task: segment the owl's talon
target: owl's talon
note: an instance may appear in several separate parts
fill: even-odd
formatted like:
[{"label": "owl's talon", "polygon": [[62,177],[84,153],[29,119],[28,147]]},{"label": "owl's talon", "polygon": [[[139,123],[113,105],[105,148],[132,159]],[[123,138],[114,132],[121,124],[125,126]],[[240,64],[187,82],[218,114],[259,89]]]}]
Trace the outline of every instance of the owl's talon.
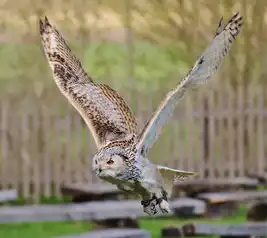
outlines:
[{"label": "owl's talon", "polygon": [[166,213],[170,213],[171,212],[169,206],[169,204],[166,200],[162,199],[159,203],[159,207],[161,211],[161,212],[165,214]]},{"label": "owl's talon", "polygon": [[143,211],[149,215],[151,216],[152,215],[158,214],[156,213],[158,212],[156,208],[157,203],[155,199],[153,197],[153,199],[145,201],[142,200],[141,203],[143,206]]}]

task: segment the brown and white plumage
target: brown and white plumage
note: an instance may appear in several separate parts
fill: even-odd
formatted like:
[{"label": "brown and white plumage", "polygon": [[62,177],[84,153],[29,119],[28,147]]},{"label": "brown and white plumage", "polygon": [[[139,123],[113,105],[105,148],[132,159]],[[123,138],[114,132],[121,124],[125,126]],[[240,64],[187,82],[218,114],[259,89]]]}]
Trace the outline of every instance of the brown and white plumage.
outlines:
[{"label": "brown and white plumage", "polygon": [[190,87],[195,85],[204,83],[218,70],[222,63],[224,58],[228,53],[232,44],[239,32],[242,25],[242,16],[241,18],[237,12],[229,21],[223,29],[222,26],[222,19],[220,20],[218,28],[215,34],[214,39],[209,46],[199,58],[194,65],[187,75],[177,87],[170,91],[159,107],[156,111],[147,125],[143,130],[140,135],[140,140],[138,146],[139,152],[145,155],[152,146],[156,140],[159,135],[162,128],[166,123],[170,117],[176,105],[185,93]]},{"label": "brown and white plumage", "polygon": [[78,110],[90,129],[93,135],[98,148],[100,148],[110,142],[115,140],[119,140],[133,133],[133,134],[137,133],[137,122],[131,110],[117,92],[107,85],[94,83],[91,77],[87,75],[78,59],[73,54],[63,38],[55,28],[50,23],[46,17],[44,21],[40,21],[40,29],[41,39],[45,54],[51,67],[57,85],[60,90],[74,107]]},{"label": "brown and white plumage", "polygon": [[40,31],[42,44],[49,63],[52,69],[53,75],[57,85],[61,91],[69,101],[80,113],[90,129],[97,144],[98,150],[93,159],[93,169],[97,175],[102,179],[117,185],[120,189],[137,193],[143,198],[142,203],[145,211],[149,214],[154,214],[157,212],[156,205],[158,204],[162,212],[169,212],[169,207],[167,201],[167,197],[174,179],[177,178],[187,177],[196,173],[193,172],[183,171],[154,164],[147,159],[147,153],[157,139],[163,126],[167,123],[175,107],[187,90],[194,86],[207,82],[219,68],[230,49],[232,44],[239,32],[243,22],[241,18],[237,12],[223,28],[221,19],[213,40],[209,46],[199,58],[187,75],[178,86],[169,92],[143,130],[138,135],[136,119],[128,106],[115,90],[106,85],[94,83],[91,77],[86,74],[82,68],[81,64],[72,53],[63,38],[59,33],[49,22],[46,17],[44,21],[40,21]]}]

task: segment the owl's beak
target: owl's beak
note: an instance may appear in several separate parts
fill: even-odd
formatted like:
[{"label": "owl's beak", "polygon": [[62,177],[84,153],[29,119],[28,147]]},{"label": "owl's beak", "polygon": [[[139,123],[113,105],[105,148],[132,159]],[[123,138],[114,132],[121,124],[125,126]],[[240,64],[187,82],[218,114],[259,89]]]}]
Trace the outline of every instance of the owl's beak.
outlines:
[{"label": "owl's beak", "polygon": [[100,168],[93,168],[93,171],[98,177],[99,175],[102,171],[102,169]]}]

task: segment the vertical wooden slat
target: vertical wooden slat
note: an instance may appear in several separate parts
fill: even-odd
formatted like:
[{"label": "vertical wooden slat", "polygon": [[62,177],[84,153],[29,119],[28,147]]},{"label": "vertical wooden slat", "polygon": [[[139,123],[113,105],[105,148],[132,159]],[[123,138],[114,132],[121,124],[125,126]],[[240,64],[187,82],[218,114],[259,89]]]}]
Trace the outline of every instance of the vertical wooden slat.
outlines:
[{"label": "vertical wooden slat", "polygon": [[[73,149],[71,137],[72,131],[72,120],[71,109],[72,109],[70,104],[68,104],[67,108],[64,122],[65,126],[64,137],[65,135],[65,142],[64,140],[65,145],[64,158],[61,158],[61,161],[64,161],[64,183],[70,183],[72,179],[71,168],[71,149]],[[62,126],[58,125],[58,129]]]},{"label": "vertical wooden slat", "polygon": [[229,158],[227,158],[228,164],[227,162],[229,174],[230,178],[234,178],[235,174],[235,136],[234,117],[234,112],[235,114],[234,107],[234,93],[232,88],[228,83],[227,86],[227,91],[228,97],[227,95],[228,105],[227,121],[228,129],[227,127],[228,131],[228,154]]},{"label": "vertical wooden slat", "polygon": [[[96,151],[96,146],[94,141],[93,140],[92,136],[88,129],[86,136],[86,141],[84,150],[85,156],[84,163],[85,161],[85,169],[86,167],[85,174],[85,179],[87,183],[93,183],[94,181],[94,176],[95,176],[92,172],[92,157]],[[91,156],[91,158],[88,157]]]},{"label": "vertical wooden slat", "polygon": [[248,157],[248,164],[249,166],[248,171],[254,173],[255,171],[255,164],[254,145],[255,139],[254,120],[255,109],[254,106],[254,99],[253,86],[251,83],[248,88],[248,93],[247,97],[249,101],[249,106],[247,111],[248,113],[248,143],[248,152],[249,150]]},{"label": "vertical wooden slat", "polygon": [[31,180],[30,176],[31,172],[30,168],[32,163],[31,164],[30,149],[31,144],[30,139],[29,119],[29,111],[27,110],[23,110],[21,120],[21,148],[22,166],[21,171],[22,169],[22,182],[21,180],[22,186],[22,194],[24,198],[29,198],[30,196],[30,192]]},{"label": "vertical wooden slat", "polygon": [[42,122],[44,137],[44,149],[43,154],[44,152],[43,159],[44,169],[43,167],[44,172],[43,175],[44,175],[43,179],[44,187],[44,196],[46,196],[47,197],[52,195],[51,190],[52,180],[51,161],[52,159],[50,139],[51,138],[50,117],[51,117],[46,107],[42,107]]},{"label": "vertical wooden slat", "polygon": [[8,117],[9,105],[8,100],[2,100],[1,105],[1,120],[1,162],[0,160],[1,166],[1,187],[4,189],[8,187],[8,177],[9,179],[8,166],[9,161],[8,158],[8,134],[9,124]]},{"label": "vertical wooden slat", "polygon": [[33,184],[34,190],[33,188],[34,195],[33,193],[34,202],[37,203],[39,202],[40,196],[40,190],[41,192],[40,185],[40,163],[41,157],[39,143],[39,126],[40,128],[39,119],[39,112],[40,114],[39,108],[40,107],[36,106],[34,111],[33,109],[32,113],[33,120],[32,131],[33,133],[31,147],[32,145],[32,162],[34,166],[33,167],[34,171],[33,172]]},{"label": "vertical wooden slat", "polygon": [[[75,158],[71,158],[72,164],[75,164],[75,180],[78,182],[82,182],[82,176],[84,172],[84,168],[85,169],[82,164],[83,160],[82,153],[82,140],[84,140],[84,137],[82,129],[79,115],[76,115],[74,119],[75,129],[74,128],[75,136],[75,156],[76,154]],[[87,158],[90,159],[92,158]]]},{"label": "vertical wooden slat", "polygon": [[60,194],[60,189],[61,181],[65,179],[66,175],[65,173],[63,174],[61,170],[63,166],[65,170],[66,164],[66,158],[63,158],[65,150],[64,149],[63,144],[65,140],[63,142],[61,138],[60,137],[65,136],[63,132],[62,127],[64,127],[64,120],[63,120],[58,116],[54,116],[53,119],[53,127],[54,131],[53,136],[55,139],[55,143],[53,146],[54,155],[53,162],[53,188],[54,196],[59,197],[61,193]]},{"label": "vertical wooden slat", "polygon": [[195,127],[192,114],[193,114],[192,101],[190,95],[188,95],[184,98],[185,104],[185,122],[186,120],[185,128],[187,129],[186,132],[186,139],[185,144],[187,163],[187,170],[194,170],[193,165],[194,156],[196,156],[194,148],[195,148],[194,142],[195,133],[194,131]]},{"label": "vertical wooden slat", "polygon": [[225,153],[225,143],[227,131],[225,129],[224,122],[226,114],[225,111],[224,103],[225,99],[225,95],[227,94],[225,85],[221,87],[216,86],[218,96],[217,105],[217,109],[218,113],[217,118],[217,131],[216,131],[218,143],[217,152],[218,159],[217,168],[218,176],[220,177],[224,177],[224,171],[223,166],[227,160]]},{"label": "vertical wooden slat", "polygon": [[237,89],[238,105],[238,111],[237,109],[238,114],[237,121],[238,119],[237,130],[237,142],[238,160],[239,176],[243,176],[244,174],[244,155],[245,151],[244,142],[244,137],[245,125],[244,121],[245,117],[244,110],[244,86],[240,84]]},{"label": "vertical wooden slat", "polygon": [[209,90],[208,92],[208,96],[209,114],[209,144],[210,142],[209,149],[208,165],[209,171],[209,176],[210,178],[214,178],[215,177],[214,172],[214,167],[216,160],[216,155],[215,155],[213,146],[215,138],[215,123],[214,116],[212,112],[213,109],[215,105],[214,98],[214,92],[213,90]]},{"label": "vertical wooden slat", "polygon": [[206,162],[205,154],[205,150],[203,145],[204,137],[204,129],[203,122],[205,117],[204,98],[204,90],[197,90],[196,95],[195,107],[197,111],[198,124],[199,128],[199,139],[198,141],[200,150],[198,151],[200,152],[196,159],[198,160],[196,162],[197,166],[196,171],[199,175],[200,178],[203,179],[205,175],[205,160]]},{"label": "vertical wooden slat", "polygon": [[198,168],[199,160],[201,160],[202,150],[199,148],[203,145],[200,144],[200,133],[202,124],[199,121],[199,119],[197,115],[197,110],[195,102],[198,100],[198,95],[199,95],[197,91],[195,91],[193,96],[191,99],[191,106],[192,104],[191,111],[191,116],[192,128],[194,128],[194,129],[191,136],[192,138],[192,142],[194,143],[194,147],[192,151],[191,150],[192,158],[192,170],[194,171],[198,171]]},{"label": "vertical wooden slat", "polygon": [[184,113],[183,115],[179,114],[178,116],[177,114],[177,135],[179,139],[179,143],[177,143],[178,159],[178,165],[180,169],[185,169],[185,159],[186,155],[185,148],[185,143],[186,131],[187,133],[185,126],[185,122]]},{"label": "vertical wooden slat", "polygon": [[20,178],[20,172],[21,160],[20,151],[15,148],[17,148],[21,147],[20,146],[19,138],[20,140],[19,131],[17,127],[19,119],[19,111],[13,108],[11,109],[13,109],[9,116],[10,127],[9,128],[10,138],[11,148],[8,160],[10,161],[9,174],[11,178],[12,183],[12,187],[18,191],[19,191],[19,185],[20,181],[19,176]]},{"label": "vertical wooden slat", "polygon": [[258,165],[258,169],[257,173],[259,174],[263,174],[264,173],[265,163],[264,143],[265,142],[264,135],[264,125],[263,127],[264,121],[263,122],[264,118],[263,119],[264,114],[263,113],[264,111],[263,88],[258,86],[257,89],[257,94],[258,98],[257,103],[257,127],[257,134],[258,140],[257,138],[258,145],[257,149],[258,149],[257,157]]}]

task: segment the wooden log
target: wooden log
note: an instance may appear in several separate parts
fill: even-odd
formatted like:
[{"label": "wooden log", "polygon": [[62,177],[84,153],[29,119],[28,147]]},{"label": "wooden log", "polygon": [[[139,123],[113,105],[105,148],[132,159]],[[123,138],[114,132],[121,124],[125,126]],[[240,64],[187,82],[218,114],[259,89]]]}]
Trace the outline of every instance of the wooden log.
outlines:
[{"label": "wooden log", "polygon": [[238,177],[240,178],[226,179],[201,179],[187,180],[181,181],[177,180],[175,183],[175,186],[179,187],[181,189],[191,186],[200,187],[214,187],[219,186],[228,187],[232,187],[255,188],[258,184],[258,183],[257,179],[255,179],[244,177]]},{"label": "wooden log", "polygon": [[17,200],[18,196],[17,191],[15,189],[12,189],[8,190],[0,190],[0,202],[5,202]]},{"label": "wooden log", "polygon": [[207,208],[206,203],[200,200],[195,199],[191,198],[181,198],[171,201],[171,207],[174,214],[174,215],[182,217],[201,216],[203,216],[206,212]]},{"label": "wooden log", "polygon": [[105,230],[99,231],[94,231],[86,233],[75,235],[63,236],[57,237],[60,238],[150,238],[150,234],[148,231],[139,229],[109,229]]},{"label": "wooden log", "polygon": [[140,227],[137,218],[119,218],[115,219],[111,218],[112,219],[100,220],[91,220],[90,222],[92,225],[92,229],[95,230],[101,230],[109,228],[138,228]]},{"label": "wooden log", "polygon": [[259,202],[255,202],[250,205],[247,212],[247,220],[250,221],[267,221],[267,201],[261,201]]},{"label": "wooden log", "polygon": [[[21,222],[48,221],[80,220],[103,220],[112,219],[129,218],[134,219],[138,217],[143,217],[148,215],[143,212],[143,207],[141,206],[140,201],[132,200],[128,200],[124,201],[112,201],[92,202],[81,204],[73,204],[51,205],[42,205],[20,206],[0,207],[0,223]],[[173,210],[185,206],[189,206],[190,204],[195,207],[191,212],[198,215],[206,213],[206,204],[202,201],[197,202],[193,199],[188,199],[188,201],[185,199],[179,199],[170,202],[170,205],[172,212],[168,214],[162,214],[158,213],[157,216],[165,216],[174,215]]]},{"label": "wooden log", "polygon": [[164,238],[175,238],[182,237],[183,235],[183,234],[180,228],[176,227],[165,227],[167,228],[163,228],[161,231],[161,237]]},{"label": "wooden log", "polygon": [[203,223],[187,224],[182,227],[182,231],[184,235],[184,236],[215,235],[236,237],[245,236],[263,236],[267,235],[267,222],[247,222],[249,223],[237,224],[215,224]]},{"label": "wooden log", "polygon": [[[261,201],[259,202],[255,202],[251,204],[250,205],[248,209],[247,215],[246,216],[248,221],[256,221],[258,222],[267,221],[267,202],[265,201]],[[264,238],[264,236],[256,236],[254,237],[260,238]]]},{"label": "wooden log", "polygon": [[235,192],[231,191],[231,192],[206,193],[205,193],[197,195],[197,198],[202,199],[207,202],[207,217],[221,217],[234,215],[238,207],[239,202],[250,200],[265,199],[263,198],[267,199],[267,191],[239,191]]},{"label": "wooden log", "polygon": [[[64,195],[72,195],[72,202],[77,203],[93,201],[112,200],[121,200],[123,196],[122,192],[114,185],[105,183],[91,184],[92,185],[75,183],[73,184],[65,185],[61,187],[61,190]],[[118,228],[116,227],[125,228],[139,228],[139,225],[136,219],[126,218],[120,218],[118,219],[95,220],[91,220],[93,230],[98,230],[108,228]]]},{"label": "wooden log", "polygon": [[256,189],[256,188],[259,183],[257,179],[255,179],[244,177],[238,177],[240,178],[230,179],[199,179],[180,181],[176,181],[173,190],[173,197],[177,197],[180,193],[181,191],[185,191],[186,195],[192,197],[196,197],[199,193],[208,192],[214,192],[224,190],[236,190],[237,188],[250,189]]},{"label": "wooden log", "polygon": [[236,202],[252,200],[263,199],[267,199],[267,191],[241,191],[237,192],[225,192],[211,193],[207,193],[199,194],[197,197],[197,198],[202,199],[210,203],[215,203],[232,202]]},{"label": "wooden log", "polygon": [[72,201],[76,203],[92,201],[109,200],[116,200],[122,198],[123,194],[124,194],[123,191],[119,190],[115,185],[105,183],[91,184],[83,184],[76,183],[72,184],[64,185],[61,188],[61,193],[64,195],[72,196]]},{"label": "wooden log", "polygon": [[261,184],[266,185],[267,183],[267,174],[265,173],[248,173],[248,177],[249,177],[253,179],[257,179],[260,185]]}]

